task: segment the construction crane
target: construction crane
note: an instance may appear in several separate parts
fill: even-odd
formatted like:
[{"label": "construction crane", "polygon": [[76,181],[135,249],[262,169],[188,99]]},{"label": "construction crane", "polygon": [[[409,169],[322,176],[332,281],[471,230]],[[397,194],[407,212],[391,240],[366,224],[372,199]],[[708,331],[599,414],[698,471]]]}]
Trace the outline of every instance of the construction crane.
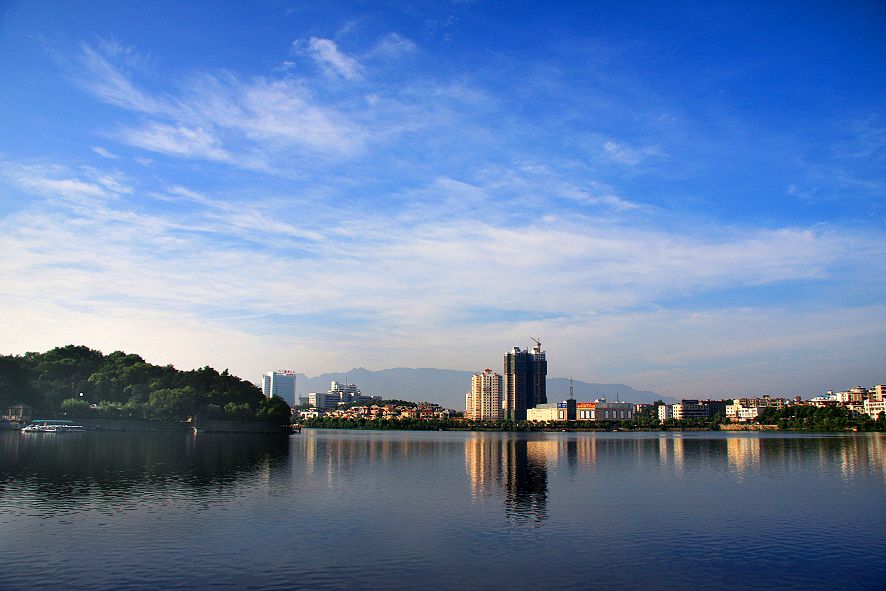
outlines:
[{"label": "construction crane", "polygon": [[536,343],[535,351],[540,352],[541,350],[541,341],[533,337],[530,337],[530,339]]}]

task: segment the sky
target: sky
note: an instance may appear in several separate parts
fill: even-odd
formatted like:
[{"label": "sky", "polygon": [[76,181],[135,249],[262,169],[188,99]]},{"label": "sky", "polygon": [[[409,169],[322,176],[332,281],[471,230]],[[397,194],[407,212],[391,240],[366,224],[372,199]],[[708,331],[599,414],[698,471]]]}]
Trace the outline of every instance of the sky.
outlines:
[{"label": "sky", "polygon": [[631,386],[681,398],[767,393],[810,396],[831,389],[886,383],[886,34],[886,6],[881,2],[253,2],[45,2],[6,0],[0,12],[0,354],[20,354],[72,343],[138,353],[150,361],[186,369],[210,365],[258,382],[261,372],[285,367],[310,375],[362,367],[500,368],[504,352],[539,337],[548,355],[549,375]]}]

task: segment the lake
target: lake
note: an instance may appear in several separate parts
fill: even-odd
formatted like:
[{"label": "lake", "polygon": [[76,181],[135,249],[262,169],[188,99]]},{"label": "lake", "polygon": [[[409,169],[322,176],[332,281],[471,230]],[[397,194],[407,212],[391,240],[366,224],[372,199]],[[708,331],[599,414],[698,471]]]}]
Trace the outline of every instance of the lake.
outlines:
[{"label": "lake", "polygon": [[176,588],[339,589],[346,588],[669,589],[704,588],[883,589],[886,585],[886,439],[882,434],[831,435],[767,433],[535,433],[393,432],[307,430],[288,437],[118,433],[30,434],[0,431],[0,589],[117,589]]}]

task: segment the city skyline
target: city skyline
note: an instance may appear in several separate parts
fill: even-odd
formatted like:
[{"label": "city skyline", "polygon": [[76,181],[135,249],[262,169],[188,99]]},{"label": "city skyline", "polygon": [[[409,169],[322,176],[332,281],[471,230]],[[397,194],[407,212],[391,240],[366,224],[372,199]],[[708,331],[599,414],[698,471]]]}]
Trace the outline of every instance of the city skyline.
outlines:
[{"label": "city skyline", "polygon": [[748,5],[652,4],[391,3],[382,7],[336,2],[296,5],[280,1],[253,7],[212,2],[125,4],[113,2],[45,4],[12,0],[0,11],[0,62],[0,236],[0,355],[39,351],[71,343],[140,353],[152,362],[187,369],[210,365],[253,380],[275,366],[313,375],[356,368],[432,367],[473,371],[498,365],[502,350],[540,334],[552,361],[548,375],[624,384],[682,399],[745,392],[809,395],[884,381],[886,336],[886,42],[881,38],[886,12],[881,3]]}]

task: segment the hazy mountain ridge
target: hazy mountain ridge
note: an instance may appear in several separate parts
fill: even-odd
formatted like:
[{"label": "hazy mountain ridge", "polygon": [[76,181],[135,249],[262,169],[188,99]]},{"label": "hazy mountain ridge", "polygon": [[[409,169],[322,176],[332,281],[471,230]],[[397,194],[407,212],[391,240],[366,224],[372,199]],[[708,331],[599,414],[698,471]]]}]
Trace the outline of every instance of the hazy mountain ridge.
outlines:
[{"label": "hazy mountain ridge", "polygon": [[[305,396],[311,392],[326,392],[332,380],[356,384],[365,395],[381,395],[387,399],[436,402],[449,408],[464,409],[464,394],[470,390],[472,371],[465,371],[430,368],[396,368],[374,371],[363,368],[355,368],[345,372],[328,373],[313,377],[297,374],[296,388],[299,396]],[[649,391],[636,390],[624,384],[610,384],[588,383],[576,380],[574,384],[575,397],[579,400],[592,400],[603,396],[612,401],[618,400],[630,402],[652,402],[659,399],[669,402],[674,402],[673,398]],[[569,390],[569,378],[547,378],[547,394],[550,402],[567,398]]]}]

